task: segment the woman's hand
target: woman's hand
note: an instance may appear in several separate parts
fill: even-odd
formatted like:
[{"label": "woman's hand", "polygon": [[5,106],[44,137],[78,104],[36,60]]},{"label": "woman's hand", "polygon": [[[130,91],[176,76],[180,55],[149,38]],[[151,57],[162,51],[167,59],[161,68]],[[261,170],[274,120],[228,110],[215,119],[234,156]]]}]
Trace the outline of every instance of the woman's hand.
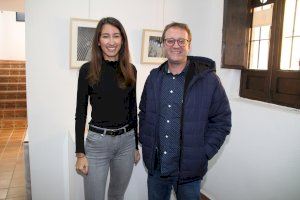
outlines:
[{"label": "woman's hand", "polygon": [[137,163],[138,163],[140,159],[140,155],[139,150],[135,150],[134,161],[135,165],[137,165]]},{"label": "woman's hand", "polygon": [[88,161],[85,155],[82,156],[78,157],[77,156],[76,167],[76,171],[85,175],[89,174],[88,173]]}]

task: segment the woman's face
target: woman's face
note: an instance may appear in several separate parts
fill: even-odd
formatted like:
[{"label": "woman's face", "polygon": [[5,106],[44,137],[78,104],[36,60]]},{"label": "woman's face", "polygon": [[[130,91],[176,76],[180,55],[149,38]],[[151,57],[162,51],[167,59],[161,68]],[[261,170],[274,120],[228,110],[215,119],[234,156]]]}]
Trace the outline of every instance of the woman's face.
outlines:
[{"label": "woman's face", "polygon": [[117,27],[114,26],[109,24],[105,24],[102,28],[102,31],[99,38],[98,45],[99,46],[101,47],[103,54],[104,59],[106,60],[113,61],[117,61],[119,58],[119,52],[121,48],[122,42],[122,37],[120,31]]}]

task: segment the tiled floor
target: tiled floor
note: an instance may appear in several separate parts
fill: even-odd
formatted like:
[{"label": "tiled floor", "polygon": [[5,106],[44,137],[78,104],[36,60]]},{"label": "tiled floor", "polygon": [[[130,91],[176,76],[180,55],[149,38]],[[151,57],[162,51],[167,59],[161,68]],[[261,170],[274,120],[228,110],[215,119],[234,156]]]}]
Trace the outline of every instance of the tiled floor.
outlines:
[{"label": "tiled floor", "polygon": [[23,141],[25,134],[26,129],[0,129],[0,200],[26,200],[25,183],[24,163],[23,148]]}]

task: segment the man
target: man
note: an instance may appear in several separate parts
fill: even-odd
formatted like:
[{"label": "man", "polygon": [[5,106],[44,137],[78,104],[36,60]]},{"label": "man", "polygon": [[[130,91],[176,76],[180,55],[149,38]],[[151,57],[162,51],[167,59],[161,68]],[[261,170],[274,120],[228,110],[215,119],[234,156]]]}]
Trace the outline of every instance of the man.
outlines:
[{"label": "man", "polygon": [[172,188],[174,189],[178,200],[199,200],[200,186],[200,182],[207,171],[208,160],[214,156],[223,143],[231,128],[231,112],[228,99],[219,79],[215,73],[215,62],[207,58],[188,56],[191,42],[191,32],[186,24],[178,23],[174,22],[166,26],[162,34],[164,52],[168,60],[158,68],[152,70],[146,81],[142,95],[140,105],[139,137],[143,150],[143,159],[148,171],[148,200],[165,200],[170,199],[170,195]]}]

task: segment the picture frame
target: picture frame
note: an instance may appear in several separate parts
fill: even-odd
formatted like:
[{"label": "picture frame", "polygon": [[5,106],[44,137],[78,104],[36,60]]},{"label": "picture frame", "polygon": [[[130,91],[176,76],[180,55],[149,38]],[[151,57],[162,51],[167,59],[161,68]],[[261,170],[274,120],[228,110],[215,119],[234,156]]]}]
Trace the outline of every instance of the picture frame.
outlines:
[{"label": "picture frame", "polygon": [[92,49],[92,45],[93,39],[97,24],[98,24],[98,20],[84,19],[75,18],[71,18],[70,21],[70,68],[80,68],[82,65],[90,60],[91,53]]},{"label": "picture frame", "polygon": [[142,43],[141,58],[141,63],[144,64],[162,64],[166,59],[164,55],[163,50],[162,31],[158,30],[143,29]]},{"label": "picture frame", "polygon": [[19,22],[25,22],[25,13],[23,12],[16,12],[16,21]]}]

